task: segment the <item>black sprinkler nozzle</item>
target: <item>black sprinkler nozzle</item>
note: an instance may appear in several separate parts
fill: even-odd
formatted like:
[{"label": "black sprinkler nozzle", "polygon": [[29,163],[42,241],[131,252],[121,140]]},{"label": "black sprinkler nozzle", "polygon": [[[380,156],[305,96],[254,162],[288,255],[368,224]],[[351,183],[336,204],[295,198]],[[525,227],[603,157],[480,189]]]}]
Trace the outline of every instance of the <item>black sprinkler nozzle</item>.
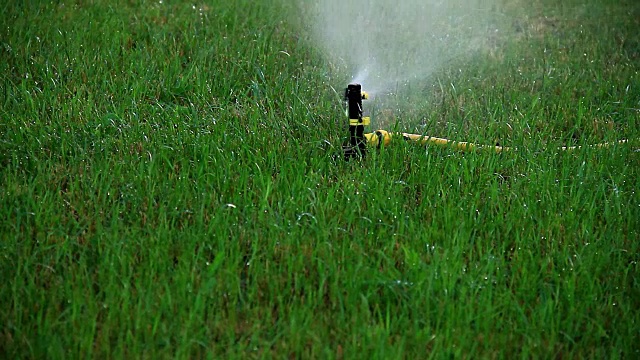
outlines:
[{"label": "black sprinkler nozzle", "polygon": [[345,94],[344,99],[347,105],[348,115],[349,119],[356,119],[362,122],[363,111],[362,108],[362,101],[365,97],[363,94],[361,84],[349,84],[345,90]]},{"label": "black sprinkler nozzle", "polygon": [[365,122],[363,118],[362,100],[367,98],[367,94],[363,92],[360,84],[354,84],[349,84],[345,90],[345,94],[344,98],[347,108],[347,113],[349,121],[349,140],[343,146],[343,148],[346,161],[353,157],[364,158],[366,154],[366,140],[364,134],[364,130]]}]

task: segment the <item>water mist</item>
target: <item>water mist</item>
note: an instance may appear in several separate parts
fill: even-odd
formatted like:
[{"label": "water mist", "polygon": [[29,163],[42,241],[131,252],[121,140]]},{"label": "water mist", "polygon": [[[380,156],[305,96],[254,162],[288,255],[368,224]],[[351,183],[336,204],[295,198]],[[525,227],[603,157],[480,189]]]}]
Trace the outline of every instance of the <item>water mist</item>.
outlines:
[{"label": "water mist", "polygon": [[399,91],[411,84],[426,82],[429,76],[452,60],[473,54],[487,44],[487,39],[497,32],[497,21],[500,16],[498,4],[499,0],[356,0],[320,0],[307,5],[305,17],[308,21],[315,42],[326,56],[329,63],[343,74],[351,74],[351,82],[360,83],[375,99]]}]

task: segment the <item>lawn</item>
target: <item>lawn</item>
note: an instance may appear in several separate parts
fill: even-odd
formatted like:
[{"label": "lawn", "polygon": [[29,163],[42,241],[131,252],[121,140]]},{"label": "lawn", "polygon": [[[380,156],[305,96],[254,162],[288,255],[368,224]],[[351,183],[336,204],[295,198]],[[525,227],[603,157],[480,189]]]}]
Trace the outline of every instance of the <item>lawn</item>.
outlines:
[{"label": "lawn", "polygon": [[[469,152],[397,141],[359,161],[342,161],[341,145],[348,133],[341,93],[351,77],[318,47],[300,11],[310,2],[251,0],[190,2],[172,1],[7,1],[0,5],[0,318],[0,358],[332,358],[341,359],[408,358],[578,358],[612,359],[640,357],[640,22],[640,3],[634,0],[504,1],[500,36],[489,38],[477,51],[454,58],[384,101],[367,103],[376,126],[492,145],[497,143],[516,149],[505,153]],[[606,147],[584,146],[623,139],[630,142]],[[568,152],[557,149],[567,145],[584,147]]]}]

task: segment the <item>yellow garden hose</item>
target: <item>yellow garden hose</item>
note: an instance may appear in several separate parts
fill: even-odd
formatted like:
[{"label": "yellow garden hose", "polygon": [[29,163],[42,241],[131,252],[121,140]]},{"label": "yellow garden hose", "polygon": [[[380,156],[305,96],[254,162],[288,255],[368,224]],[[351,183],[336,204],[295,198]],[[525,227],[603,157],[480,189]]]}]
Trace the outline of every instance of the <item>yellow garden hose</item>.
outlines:
[{"label": "yellow garden hose", "polygon": [[[476,143],[458,141],[425,135],[413,134],[400,132],[392,133],[385,130],[380,130],[370,133],[364,133],[365,126],[370,124],[370,118],[363,116],[362,99],[368,99],[368,94],[363,91],[360,84],[349,84],[345,91],[344,99],[346,107],[346,114],[349,121],[349,138],[343,146],[343,150],[346,160],[353,157],[360,158],[365,157],[367,152],[367,147],[379,147],[391,145],[393,138],[399,138],[424,145],[437,145],[451,148],[463,151],[487,151],[497,153],[516,150],[516,148],[475,144]],[[613,142],[608,142],[585,146],[589,148],[607,147],[628,142],[626,139]],[[561,151],[570,151],[580,149],[584,146],[565,146],[557,149]]]},{"label": "yellow garden hose", "polygon": [[[385,130],[377,130],[376,132],[364,134],[368,145],[378,147],[390,145],[393,138],[401,138],[406,141],[410,141],[418,143],[422,145],[434,145],[450,147],[458,150],[467,151],[488,151],[498,153],[514,150],[514,148],[500,146],[482,145],[469,142],[463,142],[425,135],[412,134],[408,133],[391,133]],[[623,144],[628,142],[628,140],[618,140],[620,141],[602,143],[586,146],[589,147],[607,147],[618,144]],[[570,151],[582,148],[584,146],[565,146],[558,149],[562,151]]]}]

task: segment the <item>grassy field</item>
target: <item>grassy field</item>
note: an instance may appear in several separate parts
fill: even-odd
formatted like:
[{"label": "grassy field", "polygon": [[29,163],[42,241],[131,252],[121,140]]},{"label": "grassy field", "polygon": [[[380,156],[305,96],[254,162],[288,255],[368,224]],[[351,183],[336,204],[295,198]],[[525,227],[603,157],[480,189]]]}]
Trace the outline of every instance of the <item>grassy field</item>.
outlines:
[{"label": "grassy field", "polygon": [[[400,142],[361,161],[343,162],[338,155],[347,130],[336,89],[342,89],[351,74],[338,74],[314,47],[292,1],[212,1],[198,3],[171,1],[7,1],[0,5],[0,335],[0,358],[574,358],[640,358],[640,151],[640,4],[636,1],[504,1],[506,34],[487,41],[481,52],[451,62],[404,99],[403,111],[381,109],[378,121],[392,127],[489,144],[496,142],[519,150],[501,155],[418,147]],[[557,146],[590,144],[630,138],[628,145],[558,153]]]}]

